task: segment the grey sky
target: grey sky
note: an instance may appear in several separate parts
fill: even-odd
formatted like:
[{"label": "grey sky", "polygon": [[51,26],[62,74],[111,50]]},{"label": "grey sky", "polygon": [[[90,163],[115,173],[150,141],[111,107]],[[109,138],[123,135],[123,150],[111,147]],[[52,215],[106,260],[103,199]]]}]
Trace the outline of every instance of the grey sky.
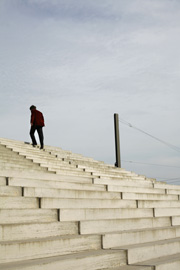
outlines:
[{"label": "grey sky", "polygon": [[[114,142],[113,114],[118,113],[120,118],[124,119],[135,126],[155,136],[180,148],[179,136],[180,132],[179,116],[180,112],[179,102],[180,98],[180,56],[179,52],[180,42],[180,2],[176,0],[85,0],[0,0],[0,95],[0,117],[1,137],[26,141],[30,141],[29,132],[30,105],[35,104],[39,110],[44,113],[46,124],[44,131],[46,144],[57,146],[101,160],[111,164],[115,163]],[[180,153],[171,149],[143,134],[120,123],[122,167],[150,177],[161,179],[180,178],[180,168],[144,165],[124,162],[131,161],[180,167]]]}]

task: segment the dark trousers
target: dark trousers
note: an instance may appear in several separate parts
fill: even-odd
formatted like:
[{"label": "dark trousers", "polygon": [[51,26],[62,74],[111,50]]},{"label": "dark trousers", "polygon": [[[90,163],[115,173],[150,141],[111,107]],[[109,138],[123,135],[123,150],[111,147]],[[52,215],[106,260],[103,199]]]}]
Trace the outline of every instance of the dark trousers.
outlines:
[{"label": "dark trousers", "polygon": [[32,140],[32,144],[34,145],[38,145],[37,144],[34,134],[36,130],[37,130],[39,137],[39,139],[41,147],[42,149],[44,146],[44,140],[43,131],[41,126],[31,126],[30,132],[30,136]]}]

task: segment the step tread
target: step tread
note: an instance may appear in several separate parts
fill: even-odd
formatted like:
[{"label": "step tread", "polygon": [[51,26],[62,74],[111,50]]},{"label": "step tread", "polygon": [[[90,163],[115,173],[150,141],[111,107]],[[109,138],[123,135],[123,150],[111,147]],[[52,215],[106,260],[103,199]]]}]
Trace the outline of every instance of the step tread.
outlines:
[{"label": "step tread", "polygon": [[[117,254],[119,258],[121,254],[122,258],[119,259],[122,260],[122,264],[125,264],[126,259],[126,255],[124,251],[102,250],[98,250],[96,251],[86,251],[78,253],[73,254],[63,255],[38,259],[29,260],[16,262],[6,263],[4,263],[0,264],[0,268],[1,270],[20,269],[26,269],[26,267],[29,267],[29,269],[33,269],[37,266],[36,270],[37,269],[43,270],[44,268],[46,269],[53,269],[48,266],[48,265],[55,264],[65,261],[75,263],[82,260],[83,263],[84,265],[85,261],[84,262],[83,259],[89,258],[93,258],[94,259],[96,265],[96,261],[98,256],[104,258],[107,254],[108,258],[112,255],[116,255]],[[66,268],[66,270],[70,269],[67,264]],[[85,264],[83,270],[87,269]],[[94,267],[93,269],[99,269],[97,264],[97,268]],[[55,267],[54,266],[53,270],[59,268]],[[46,266],[49,268],[45,268]]]},{"label": "step tread", "polygon": [[178,254],[169,255],[161,257],[160,257],[153,259],[145,261],[138,263],[138,265],[151,265],[156,266],[166,263],[168,263],[176,261],[180,261],[180,253],[176,253]]},{"label": "step tread", "polygon": [[[156,241],[144,243],[131,245],[123,246],[123,249],[129,249],[127,250],[132,249],[146,247],[154,245],[159,245],[169,243],[178,242],[180,241],[180,237],[176,238],[168,239]],[[122,247],[114,247],[116,248],[111,248],[114,249],[122,249]]]}]

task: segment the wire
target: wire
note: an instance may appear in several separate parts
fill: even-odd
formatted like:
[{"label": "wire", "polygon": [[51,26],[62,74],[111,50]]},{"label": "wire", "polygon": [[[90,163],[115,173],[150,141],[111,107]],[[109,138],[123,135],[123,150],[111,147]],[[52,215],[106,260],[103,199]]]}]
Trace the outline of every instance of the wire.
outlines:
[{"label": "wire", "polygon": [[154,139],[162,143],[168,147],[178,152],[180,152],[180,148],[173,145],[169,143],[154,136],[134,126],[130,123],[129,124],[126,120],[120,119],[119,118],[119,122],[120,122],[132,128],[137,130],[138,131]]},{"label": "wire", "polygon": [[180,170],[180,167],[178,166],[163,165],[159,164],[154,164],[142,162],[128,161],[122,160],[123,162],[135,164],[141,164],[153,166],[160,166],[164,167],[179,168]]}]

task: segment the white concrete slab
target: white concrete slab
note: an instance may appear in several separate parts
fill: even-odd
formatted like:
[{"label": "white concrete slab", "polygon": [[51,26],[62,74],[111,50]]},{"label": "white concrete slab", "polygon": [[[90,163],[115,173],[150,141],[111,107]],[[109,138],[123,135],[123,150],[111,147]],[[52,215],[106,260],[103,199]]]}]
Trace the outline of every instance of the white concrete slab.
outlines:
[{"label": "white concrete slab", "polygon": [[106,187],[104,186],[95,185],[83,183],[69,182],[64,181],[44,180],[36,179],[18,178],[10,178],[9,181],[9,186],[13,186],[30,187],[49,188],[67,189],[80,190],[87,190],[102,191],[106,191]]},{"label": "white concrete slab", "polygon": [[155,201],[149,200],[138,200],[138,208],[175,208],[180,207],[180,201],[168,201],[170,200],[162,201],[157,201],[153,200]]},{"label": "white concrete slab", "polygon": [[129,245],[139,244],[154,241],[152,242],[156,241],[180,237],[180,226],[172,227],[173,226],[169,227],[165,227],[148,229],[144,229],[138,230],[140,229],[129,231],[119,232],[115,233],[111,233],[103,235],[102,241],[103,245],[103,248],[107,249],[108,248],[112,248]]},{"label": "white concrete slab", "polygon": [[138,188],[140,187],[153,188],[153,183],[150,181],[135,180],[131,180],[129,179],[130,177],[126,180],[122,179],[113,180],[115,179],[104,178],[100,177],[102,178],[95,178],[93,181],[94,184],[102,184],[119,186],[132,187],[138,187]]},{"label": "white concrete slab", "polygon": [[0,209],[26,209],[33,208],[31,209],[38,208],[39,208],[39,200],[37,198],[33,198],[15,197],[9,197],[5,196],[7,197],[0,197]]},{"label": "white concrete slab", "polygon": [[4,177],[0,177],[0,186],[5,186],[6,184],[6,178]]},{"label": "white concrete slab", "polygon": [[86,199],[74,199],[68,198],[70,199],[52,198],[42,198],[41,201],[41,208],[46,208],[46,209],[50,208],[52,209],[57,208],[55,209],[64,208],[78,208],[76,209],[85,208],[95,208],[99,209],[104,208],[136,208],[136,201],[130,200],[120,200],[116,199],[112,200],[104,199],[90,199],[92,200]]},{"label": "white concrete slab", "polygon": [[108,191],[119,192],[117,191],[121,192],[125,192],[142,193],[150,193],[161,194],[165,194],[165,189],[157,189],[149,188],[133,187],[129,187],[114,185],[108,185],[107,188]]},{"label": "white concrete slab", "polygon": [[110,193],[106,191],[96,191],[88,190],[90,191],[82,190],[78,190],[68,189],[70,190],[64,189],[44,188],[35,188],[25,187],[24,190],[24,196],[27,197],[36,197],[40,198],[43,197],[62,198],[80,198],[93,199],[91,198],[98,199],[121,199],[121,194],[117,192],[112,192]]},{"label": "white concrete slab", "polygon": [[85,270],[89,269],[94,270],[98,270],[101,268],[114,267],[126,264],[126,252],[122,250],[115,251],[109,250],[96,250],[98,251],[79,252],[81,253],[61,256],[52,257],[40,259],[37,259],[26,261],[9,263],[5,264],[0,264],[0,269],[3,270],[55,270],[59,269],[68,270],[72,269],[77,270]]},{"label": "white concrete slab", "polygon": [[22,188],[20,187],[16,187],[4,186],[0,186],[0,196],[22,196]]},{"label": "white concrete slab", "polygon": [[26,209],[0,209],[0,224],[22,224],[26,223],[51,222],[58,221],[58,212],[57,210],[45,209],[30,209],[24,208]]},{"label": "white concrete slab", "polygon": [[168,189],[166,190],[173,189],[178,190],[176,189],[180,190],[180,186],[178,185],[170,185],[165,183],[157,182],[154,184],[154,188],[163,189]]},{"label": "white concrete slab", "polygon": [[180,216],[180,209],[179,207],[177,208],[155,208],[154,211],[154,216],[157,217],[167,217]]},{"label": "white concrete slab", "polygon": [[80,224],[80,233],[83,234],[103,233],[112,232],[122,231],[131,230],[143,229],[159,227],[164,227],[172,225],[170,219],[164,218],[141,218],[133,219],[129,217],[128,219],[102,220],[91,221],[93,220],[85,221],[81,221]]},{"label": "white concrete slab", "polygon": [[55,221],[57,222],[46,223],[16,224],[8,224],[0,225],[0,241],[10,241],[25,240],[34,238],[38,238],[52,237],[66,235],[74,235],[74,234],[78,235],[78,223],[76,222],[61,222]]},{"label": "white concrete slab", "polygon": [[138,264],[142,265],[153,266],[155,270],[179,270],[180,268],[180,253],[177,254],[168,256],[166,256],[155,259],[149,260]]},{"label": "white concrete slab", "polygon": [[133,264],[147,260],[158,258],[164,256],[174,255],[178,253],[180,253],[180,238],[174,238],[176,239],[166,240],[160,241],[143,244],[135,245],[127,247],[128,251],[128,262],[129,264]]},{"label": "white concrete slab", "polygon": [[[98,235],[93,236],[68,236],[54,237],[39,239],[35,239],[23,241],[7,242],[0,242],[0,263],[20,261],[23,260],[34,259],[46,257],[50,257],[60,255],[71,254],[77,252],[92,250],[97,250],[101,248],[101,237]],[[8,250],[10,252],[7,252],[7,248]]]},{"label": "white concrete slab", "polygon": [[144,193],[145,194],[141,193],[124,192],[122,194],[122,199],[126,199],[131,200],[129,199],[136,200],[164,200],[162,201],[168,200],[172,201],[179,200],[179,199],[178,195],[174,195],[160,194]]},{"label": "white concrete slab", "polygon": [[176,226],[180,225],[180,216],[172,216],[172,226]]},{"label": "white concrete slab", "polygon": [[102,209],[95,209],[89,208],[91,209],[60,209],[60,219],[61,221],[65,221],[90,220],[96,220],[123,219],[134,218],[153,217],[153,209],[108,209]]}]

